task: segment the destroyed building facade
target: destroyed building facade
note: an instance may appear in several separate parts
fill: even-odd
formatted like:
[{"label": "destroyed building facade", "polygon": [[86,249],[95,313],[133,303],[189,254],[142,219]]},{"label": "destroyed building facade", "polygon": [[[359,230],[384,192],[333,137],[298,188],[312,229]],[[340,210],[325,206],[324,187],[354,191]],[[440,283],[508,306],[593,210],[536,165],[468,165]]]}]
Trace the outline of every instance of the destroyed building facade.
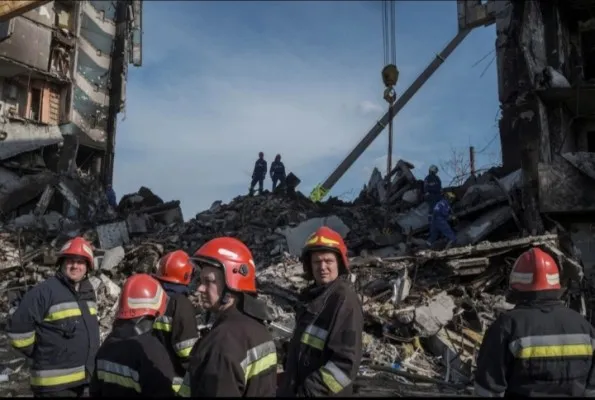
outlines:
[{"label": "destroyed building facade", "polygon": [[0,216],[12,213],[23,214],[18,208],[24,206],[34,207],[29,202],[53,197],[49,194],[41,196],[49,185],[58,186],[57,175],[67,176],[77,169],[106,184],[112,181],[117,114],[124,108],[128,63],[139,67],[142,62],[141,22],[142,4],[140,0],[128,1],[85,1],[59,0],[47,2],[0,24]]}]

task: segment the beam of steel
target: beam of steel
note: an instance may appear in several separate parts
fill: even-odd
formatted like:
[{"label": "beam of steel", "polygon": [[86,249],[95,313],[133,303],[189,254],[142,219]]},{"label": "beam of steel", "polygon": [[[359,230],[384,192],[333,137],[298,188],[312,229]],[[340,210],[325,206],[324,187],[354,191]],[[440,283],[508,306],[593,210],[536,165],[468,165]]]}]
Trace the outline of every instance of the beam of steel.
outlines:
[{"label": "beam of steel", "polygon": [[392,112],[387,112],[374,126],[321,185],[315,187],[310,197],[316,201],[321,200],[352,165],[379,135],[387,125],[389,121],[389,114],[393,119],[398,113],[408,102],[443,63],[447,58],[458,46],[473,29],[465,29],[458,32],[458,33],[434,59],[396,101],[392,106]]},{"label": "beam of steel", "polygon": [[0,22],[5,22],[9,20],[14,17],[18,16],[48,3],[51,1],[35,0],[0,0]]}]

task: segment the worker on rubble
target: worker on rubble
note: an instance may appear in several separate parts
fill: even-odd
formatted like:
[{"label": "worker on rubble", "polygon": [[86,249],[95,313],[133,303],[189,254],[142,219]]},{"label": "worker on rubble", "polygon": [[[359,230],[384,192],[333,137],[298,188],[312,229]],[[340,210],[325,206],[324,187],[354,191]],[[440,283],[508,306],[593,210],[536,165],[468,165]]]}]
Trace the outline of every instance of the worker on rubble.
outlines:
[{"label": "worker on rubble", "polygon": [[109,205],[115,209],[116,209],[118,205],[115,192],[111,183],[106,186],[106,194],[107,200]]},{"label": "worker on rubble", "polygon": [[155,320],[154,333],[164,346],[168,349],[178,376],[183,377],[187,368],[188,357],[192,348],[198,339],[198,333],[194,307],[188,298],[189,290],[188,286],[191,282],[194,275],[195,268],[187,253],[181,250],[168,253],[158,261],[157,273],[153,276],[159,280],[168,297],[166,312]]},{"label": "worker on rubble", "polygon": [[158,282],[148,274],[135,274],[127,279],[122,290],[114,323],[111,332],[101,346],[97,354],[94,372],[90,387],[91,397],[135,397],[174,396],[181,383],[181,378],[176,378],[174,367],[166,349],[152,333],[155,318],[164,313],[166,309],[167,295]]},{"label": "worker on rubble", "polygon": [[356,293],[348,280],[349,268],[347,254],[347,249],[341,236],[330,228],[323,226],[313,233],[307,240],[302,253],[302,260],[304,272],[307,279],[314,279],[314,284],[303,291],[300,296],[300,304],[296,310],[296,328],[287,349],[287,357],[284,363],[284,372],[280,375],[278,395],[284,397],[307,397],[348,396],[353,394],[353,384],[360,366],[362,351],[363,311]]},{"label": "worker on rubble", "polygon": [[431,224],[431,217],[435,206],[441,198],[442,188],[441,181],[437,174],[438,174],[438,167],[435,165],[431,165],[429,168],[429,172],[424,181],[423,187],[424,193],[424,199],[427,203],[429,207],[429,213],[428,215],[429,221]]},{"label": "worker on rubble", "polygon": [[434,207],[430,221],[430,234],[428,240],[428,245],[433,246],[436,241],[442,236],[446,237],[448,240],[447,248],[456,243],[456,235],[450,225],[450,222],[456,221],[456,217],[452,213],[451,206],[456,197],[453,192],[446,192],[441,200],[439,200]]},{"label": "worker on rubble", "polygon": [[7,331],[12,346],[32,359],[30,384],[34,397],[81,397],[87,394],[88,384],[93,371],[95,356],[99,346],[99,329],[95,291],[88,278],[88,272],[92,270],[94,265],[92,245],[81,237],[76,237],[67,242],[60,250],[57,261],[58,270],[54,276],[36,286],[26,293],[12,317]]},{"label": "worker on rubble", "polygon": [[270,319],[266,305],[256,298],[256,270],[252,254],[246,245],[237,239],[229,237],[220,237],[211,240],[203,245],[193,256],[193,260],[200,268],[200,283],[198,289],[203,306],[215,318],[211,329],[197,344],[192,352],[188,369],[179,394],[186,397],[274,397],[276,392],[277,353],[272,337],[264,322]]},{"label": "worker on rubble", "polygon": [[259,151],[259,158],[256,160],[252,176],[252,179],[250,187],[250,195],[253,195],[254,191],[254,187],[258,182],[259,186],[259,194],[262,194],[263,190],[263,186],[264,180],[266,176],[267,170],[267,163],[264,159],[264,153]]},{"label": "worker on rubble", "polygon": [[283,185],[285,181],[286,176],[284,164],[281,161],[281,155],[277,154],[274,161],[271,165],[270,171],[270,175],[272,180],[272,191],[274,192],[277,186],[277,182],[278,184]]},{"label": "worker on rubble", "polygon": [[560,282],[559,269],[551,255],[536,247],[523,253],[516,261],[510,274],[508,301],[516,304],[515,308],[499,316],[487,330],[479,351],[475,376],[475,394],[484,397],[524,396],[529,397],[595,397],[595,365],[593,357],[595,340],[595,331],[591,324],[575,311],[566,307],[560,299],[563,292]]}]

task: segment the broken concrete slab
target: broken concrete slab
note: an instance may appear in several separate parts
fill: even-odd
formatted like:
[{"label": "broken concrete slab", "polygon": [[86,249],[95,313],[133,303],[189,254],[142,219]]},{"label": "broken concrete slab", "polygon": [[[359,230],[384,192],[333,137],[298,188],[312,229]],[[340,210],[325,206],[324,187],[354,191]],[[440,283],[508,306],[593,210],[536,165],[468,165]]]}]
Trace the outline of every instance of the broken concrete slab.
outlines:
[{"label": "broken concrete slab", "polygon": [[441,328],[451,321],[454,315],[454,310],[456,306],[453,298],[446,293],[446,291],[442,291],[431,299],[428,304],[428,305],[416,308],[415,311],[414,327],[419,334],[420,337],[428,337],[437,334]]},{"label": "broken concrete slab", "polygon": [[99,244],[102,249],[107,250],[129,243],[130,239],[128,234],[126,222],[124,221],[120,221],[97,226],[96,229],[99,241]]},{"label": "broken concrete slab", "polygon": [[465,228],[457,232],[457,244],[462,245],[477,243],[487,237],[492,232],[510,220],[513,212],[511,208],[508,205],[497,208],[491,210],[482,215]]},{"label": "broken concrete slab", "polygon": [[29,122],[12,121],[3,123],[1,129],[3,134],[0,140],[0,161],[13,157],[19,154],[39,149],[51,145],[57,144],[63,142],[63,137],[58,126],[54,125],[36,124]]},{"label": "broken concrete slab", "polygon": [[100,269],[103,271],[108,271],[112,270],[119,265],[122,260],[124,259],[125,255],[125,249],[121,246],[117,246],[105,251],[100,264]]},{"label": "broken concrete slab", "polygon": [[402,230],[402,232],[406,234],[410,232],[417,232],[427,228],[428,225],[429,206],[425,201],[418,206],[410,210],[406,213],[400,215],[396,217],[396,221]]}]

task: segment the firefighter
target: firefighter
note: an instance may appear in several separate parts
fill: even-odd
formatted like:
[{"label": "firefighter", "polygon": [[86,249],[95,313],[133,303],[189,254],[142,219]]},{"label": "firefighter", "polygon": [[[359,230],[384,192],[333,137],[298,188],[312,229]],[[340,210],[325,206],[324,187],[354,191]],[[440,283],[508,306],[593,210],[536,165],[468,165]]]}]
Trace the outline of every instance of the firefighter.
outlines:
[{"label": "firefighter", "polygon": [[164,315],[157,317],[154,326],[154,333],[167,349],[170,354],[178,376],[183,377],[187,367],[187,362],[192,348],[198,339],[198,335],[195,309],[188,298],[189,290],[188,286],[191,282],[195,269],[187,253],[181,250],[168,253],[159,260],[157,273],[153,276],[160,281],[162,287],[168,295],[167,309]]},{"label": "firefighter", "polygon": [[431,165],[429,168],[428,174],[424,180],[423,186],[424,194],[424,199],[427,203],[429,207],[429,212],[428,216],[430,222],[431,220],[431,216],[434,208],[437,203],[441,198],[442,189],[440,177],[439,179],[438,174],[438,167],[435,165]]},{"label": "firefighter", "polygon": [[286,176],[284,164],[281,161],[281,155],[277,154],[274,161],[271,165],[270,171],[270,175],[272,180],[272,191],[274,192],[277,187],[277,182],[282,186],[284,185]]},{"label": "firefighter", "polygon": [[166,308],[167,296],[157,280],[146,274],[135,274],[127,279],[122,290],[114,323],[111,332],[101,346],[97,354],[95,370],[90,387],[91,397],[133,397],[174,396],[182,380],[175,377],[174,366],[166,349],[152,333],[155,318],[164,313]]},{"label": "firefighter", "polygon": [[207,242],[194,254],[193,259],[200,268],[200,283],[198,289],[203,307],[216,316],[211,329],[200,341],[192,351],[189,367],[179,394],[186,397],[274,397],[276,393],[276,377],[277,357],[276,348],[271,335],[264,323],[269,317],[266,311],[266,305],[256,298],[256,272],[252,254],[246,245],[237,239],[229,237],[220,237]]},{"label": "firefighter", "polygon": [[81,397],[86,394],[89,380],[93,371],[95,356],[99,346],[99,327],[95,292],[88,278],[88,272],[92,270],[94,265],[92,245],[81,237],[76,237],[65,244],[60,250],[57,262],[59,269],[54,276],[39,284],[26,293],[11,319],[8,334],[12,346],[23,353],[32,360],[30,384],[34,397]]},{"label": "firefighter", "polygon": [[330,228],[323,226],[316,231],[308,238],[302,253],[302,261],[305,275],[308,280],[314,279],[315,283],[301,293],[301,304],[296,311],[296,329],[287,349],[287,356],[284,366],[284,372],[280,378],[279,395],[285,397],[303,397],[348,396],[353,394],[353,384],[360,365],[362,352],[363,311],[356,293],[348,281],[349,268],[347,254],[347,249],[341,236]]},{"label": "firefighter", "polygon": [[449,222],[453,222],[457,219],[452,214],[451,206],[456,197],[453,192],[446,192],[441,200],[435,205],[430,222],[430,234],[428,240],[428,245],[433,246],[438,239],[442,236],[446,237],[448,240],[447,248],[454,244],[456,241],[456,236]]},{"label": "firefighter", "polygon": [[593,360],[595,332],[591,324],[575,311],[566,307],[560,299],[562,292],[558,267],[551,255],[536,247],[523,253],[516,261],[511,272],[509,282],[509,301],[516,303],[515,309],[499,316],[487,330],[479,352],[475,377],[475,394],[482,397],[525,396],[534,397],[547,396],[562,397],[566,396],[595,397],[595,366]]},{"label": "firefighter", "polygon": [[258,182],[259,186],[259,194],[262,194],[263,190],[263,183],[266,176],[267,170],[267,163],[264,159],[264,153],[259,151],[258,157],[260,157],[256,160],[255,165],[253,170],[252,179],[249,192],[252,196],[254,192],[254,187]]}]

